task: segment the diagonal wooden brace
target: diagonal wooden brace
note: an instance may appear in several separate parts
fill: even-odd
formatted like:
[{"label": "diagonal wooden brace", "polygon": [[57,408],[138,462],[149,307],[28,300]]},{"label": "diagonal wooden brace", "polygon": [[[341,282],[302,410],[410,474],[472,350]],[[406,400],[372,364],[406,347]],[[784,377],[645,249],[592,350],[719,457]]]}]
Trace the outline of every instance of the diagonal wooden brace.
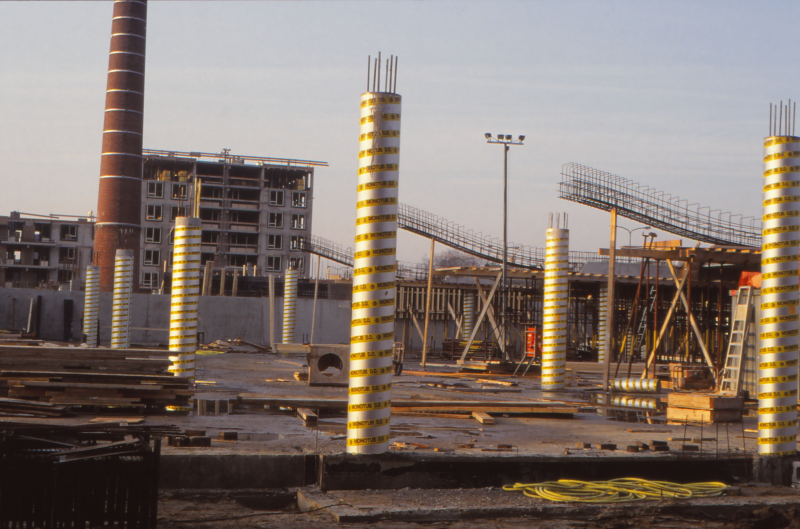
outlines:
[{"label": "diagonal wooden brace", "polygon": [[[691,311],[690,306],[684,293],[683,292],[682,288],[679,288],[680,298],[687,313],[693,330],[705,359],[711,370],[713,376],[716,381],[717,375],[715,371],[715,367],[705,346],[701,333],[694,317]],[[667,260],[667,263],[676,286],[679,285],[678,279],[671,261]],[[687,273],[691,266],[691,262],[686,262]]]},{"label": "diagonal wooden brace", "polygon": [[475,281],[478,287],[478,293],[483,303],[488,305],[487,317],[492,327],[495,338],[500,347],[502,353],[506,358],[505,349],[505,340],[503,340],[503,334],[500,327],[498,326],[494,317],[494,311],[493,307],[487,299],[481,286],[478,278],[474,278]]},{"label": "diagonal wooden brace", "polygon": [[[484,303],[483,307],[474,325],[473,330],[468,340],[464,350],[460,358],[457,362],[459,364],[463,363],[474,340],[477,334],[481,324],[490,306],[488,302]],[[502,272],[500,272],[497,277],[488,295],[488,299],[490,302],[497,289],[502,277]]]},{"label": "diagonal wooden brace", "polygon": [[645,367],[640,378],[642,379],[647,378],[648,370],[654,359],[661,341],[666,332],[676,307],[685,282],[688,276],[689,269],[687,267],[683,273],[677,286],[677,291],[674,296],[669,310],[665,318],[653,347],[652,351],[648,357]]}]

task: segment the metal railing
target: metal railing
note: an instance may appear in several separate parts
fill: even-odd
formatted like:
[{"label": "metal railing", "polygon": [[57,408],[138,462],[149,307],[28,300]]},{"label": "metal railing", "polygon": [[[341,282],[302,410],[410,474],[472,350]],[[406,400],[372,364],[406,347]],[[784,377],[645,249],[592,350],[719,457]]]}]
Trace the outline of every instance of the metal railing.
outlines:
[{"label": "metal railing", "polygon": [[689,201],[612,174],[575,163],[563,165],[559,190],[560,198],[608,211],[615,207],[619,215],[682,237],[711,244],[756,247],[761,248],[761,218],[748,217],[697,204],[689,204]]},{"label": "metal railing", "polygon": [[[399,203],[398,214],[398,228],[417,234],[428,239],[433,238],[438,242],[448,247],[494,263],[502,263],[503,246],[501,240],[483,234],[414,207]],[[309,238],[298,242],[297,249],[308,252],[350,267],[354,266],[353,250],[327,239],[313,235]],[[542,270],[544,266],[544,249],[530,246],[509,243],[507,260],[510,267],[532,270]],[[586,262],[605,262],[608,258],[591,252],[572,251],[569,255],[571,271],[578,272]],[[398,277],[405,279],[414,279],[427,278],[427,265],[398,262]],[[622,262],[638,262],[638,259],[618,258]]]}]

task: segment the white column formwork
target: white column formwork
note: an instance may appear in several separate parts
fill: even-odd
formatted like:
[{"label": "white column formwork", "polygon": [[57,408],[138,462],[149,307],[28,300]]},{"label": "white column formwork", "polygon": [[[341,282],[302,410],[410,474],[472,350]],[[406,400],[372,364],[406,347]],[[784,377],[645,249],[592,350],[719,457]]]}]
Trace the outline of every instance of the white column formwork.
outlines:
[{"label": "white column formwork", "polygon": [[568,299],[569,247],[569,229],[548,228],[547,232],[545,256],[543,313],[542,358],[542,391],[562,390],[565,388]]},{"label": "white column formwork", "polygon": [[99,303],[99,267],[90,265],[86,270],[86,279],[83,322],[83,333],[85,337],[87,347],[98,347],[98,325]]},{"label": "white column formwork", "polygon": [[127,349],[129,345],[130,311],[133,274],[134,254],[133,250],[121,250],[117,249],[115,255],[114,282],[112,308],[111,343],[111,348],[118,349]]},{"label": "white column formwork", "polygon": [[176,355],[169,357],[172,363],[169,369],[174,375],[195,379],[195,365],[197,345],[198,306],[200,290],[201,243],[202,227],[200,218],[178,217],[175,224],[174,235],[173,268],[171,294],[169,350]]},{"label": "white column formwork", "polygon": [[468,340],[474,328],[475,314],[475,304],[476,296],[470,292],[465,291],[463,295],[463,318],[461,332],[461,338],[464,340]]},{"label": "white column formwork", "polygon": [[401,96],[391,92],[368,92],[361,95],[360,134],[356,215],[355,259],[352,304],[350,370],[348,401],[347,453],[382,453],[388,451],[389,443],[391,405],[392,359],[394,336],[396,257]]},{"label": "white column formwork", "polygon": [[283,329],[282,336],[282,343],[295,343],[295,330],[296,310],[299,270],[288,267],[285,272],[284,285]]},{"label": "white column formwork", "polygon": [[793,455],[796,451],[798,388],[798,273],[798,248],[800,244],[800,145],[800,137],[788,136],[771,136],[765,140],[764,151],[761,270],[762,278],[759,330],[758,449],[760,455]]},{"label": "white column formwork", "polygon": [[607,320],[606,320],[608,300],[608,285],[605,283],[601,283],[599,288],[598,307],[598,322],[597,337],[598,359],[598,363],[603,364],[605,359],[605,350],[607,326]]}]

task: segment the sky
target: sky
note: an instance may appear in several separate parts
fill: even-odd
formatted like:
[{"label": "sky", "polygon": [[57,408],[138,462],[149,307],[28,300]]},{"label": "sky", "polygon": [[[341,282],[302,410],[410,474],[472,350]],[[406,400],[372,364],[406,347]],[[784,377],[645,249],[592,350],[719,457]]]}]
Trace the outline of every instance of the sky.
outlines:
[{"label": "sky", "polygon": [[[148,15],[144,148],[213,152],[229,147],[232,154],[322,160],[330,167],[317,169],[312,233],[352,247],[354,228],[360,94],[367,90],[367,56],[398,56],[397,92],[403,96],[399,200],[485,234],[502,235],[502,147],[485,143],[484,133],[526,135],[525,144],[509,151],[509,241],[543,248],[549,213],[568,213],[572,250],[593,251],[609,245],[608,213],[557,198],[562,165],[573,161],[610,172],[700,204],[747,216],[760,217],[762,139],[768,135],[769,103],[799,98],[800,72],[795,64],[791,22],[800,15],[800,2],[578,1],[174,1],[150,0]],[[0,9],[0,212],[83,214],[96,208],[112,2],[0,2]],[[427,240],[401,231],[398,243],[398,259],[417,263],[430,251]],[[631,230],[641,225],[623,218],[619,223]],[[619,232],[619,244],[627,244],[627,233]]]}]

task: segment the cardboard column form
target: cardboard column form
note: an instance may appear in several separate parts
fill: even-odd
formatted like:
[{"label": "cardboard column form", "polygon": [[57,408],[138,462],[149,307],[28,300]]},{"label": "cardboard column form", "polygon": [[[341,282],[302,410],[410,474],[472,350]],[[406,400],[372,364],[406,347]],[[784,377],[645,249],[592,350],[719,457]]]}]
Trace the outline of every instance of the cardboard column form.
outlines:
[{"label": "cardboard column form", "polygon": [[282,343],[295,343],[295,331],[296,309],[298,282],[299,271],[295,269],[290,268],[285,271],[284,290],[283,325],[283,330]]},{"label": "cardboard column form", "polygon": [[764,154],[761,269],[762,273],[761,299],[759,328],[758,451],[763,456],[793,455],[796,451],[798,384],[798,251],[800,240],[800,137],[788,136],[773,136],[765,139]]},{"label": "cardboard column form", "polygon": [[98,347],[98,322],[97,322],[99,310],[99,267],[95,266],[87,266],[86,273],[86,280],[83,325],[83,332],[88,347]]},{"label": "cardboard column form", "polygon": [[547,231],[545,259],[543,313],[542,360],[542,391],[565,389],[567,316],[568,312],[569,230],[550,227]]},{"label": "cardboard column form", "polygon": [[394,334],[396,259],[401,96],[388,92],[366,92],[361,96],[361,112],[356,217],[355,260],[353,284],[347,438],[347,453],[382,453],[388,451],[389,443],[391,404],[392,358]]},{"label": "cardboard column form", "polygon": [[111,338],[111,348],[118,349],[127,349],[129,345],[130,311],[133,276],[134,252],[130,250],[116,250],[115,258],[113,292]]},{"label": "cardboard column form", "polygon": [[198,306],[200,291],[200,281],[201,241],[202,227],[200,219],[187,217],[178,217],[175,223],[171,299],[169,349],[175,355],[169,357],[173,363],[168,370],[176,376],[182,376],[194,380],[195,376],[195,362],[197,343]]}]

